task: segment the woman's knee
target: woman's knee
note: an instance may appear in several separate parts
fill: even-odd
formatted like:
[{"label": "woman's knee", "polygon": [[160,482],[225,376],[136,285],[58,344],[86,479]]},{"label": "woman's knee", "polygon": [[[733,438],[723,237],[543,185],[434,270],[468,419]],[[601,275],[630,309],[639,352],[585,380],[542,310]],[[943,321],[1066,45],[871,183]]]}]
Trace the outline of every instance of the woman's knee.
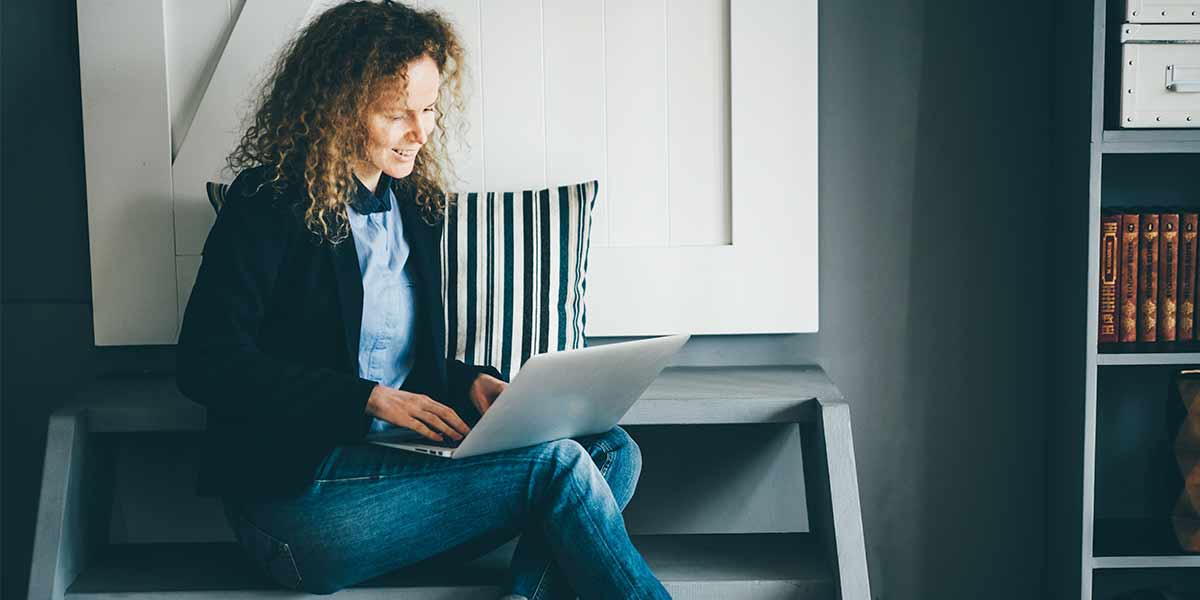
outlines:
[{"label": "woman's knee", "polygon": [[547,458],[557,469],[578,467],[581,463],[583,458],[588,456],[587,450],[577,441],[573,439],[559,439],[543,443],[543,457]]},{"label": "woman's knee", "polygon": [[614,427],[601,440],[599,449],[601,452],[595,455],[595,460],[619,507],[623,510],[634,495],[641,473],[643,461],[640,447],[632,437],[620,427]]},{"label": "woman's knee", "polygon": [[596,466],[591,459],[588,450],[580,443],[573,439],[560,439],[544,443],[541,463],[548,468],[543,469],[543,478],[546,484],[552,485],[556,482],[562,485],[568,480],[575,480],[574,486],[580,485],[589,490],[597,485],[603,483],[603,478]]},{"label": "woman's knee", "polygon": [[586,446],[574,439],[562,439],[545,443],[541,464],[548,468],[543,468],[539,496],[544,501],[547,495],[557,497],[575,491],[606,504],[614,504],[617,510],[622,509],[632,495],[641,465],[640,451],[635,443],[621,431],[620,436],[625,436],[623,441],[606,446],[594,459]]},{"label": "woman's knee", "polygon": [[609,443],[616,460],[622,464],[624,470],[632,475],[632,479],[636,481],[641,472],[642,462],[642,455],[640,447],[632,437],[619,425],[609,431],[610,439]]}]

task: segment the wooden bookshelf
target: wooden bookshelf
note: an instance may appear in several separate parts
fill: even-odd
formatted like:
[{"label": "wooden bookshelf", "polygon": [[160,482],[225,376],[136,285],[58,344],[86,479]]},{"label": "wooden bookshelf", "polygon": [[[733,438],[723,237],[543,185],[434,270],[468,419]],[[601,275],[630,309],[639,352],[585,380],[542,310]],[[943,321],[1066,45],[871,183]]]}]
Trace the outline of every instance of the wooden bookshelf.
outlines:
[{"label": "wooden bookshelf", "polygon": [[1138,519],[1095,519],[1095,550],[1092,562],[1093,569],[1146,569],[1169,568],[1200,568],[1200,555],[1181,553],[1174,537],[1168,520]]},{"label": "wooden bookshelf", "polygon": [[1151,352],[1129,353],[1116,353],[1100,351],[1097,357],[1097,365],[1102,366],[1144,366],[1167,365],[1200,365],[1200,352]]},{"label": "wooden bookshelf", "polygon": [[1183,411],[1170,397],[1171,373],[1180,368],[1200,365],[1200,344],[1107,346],[1098,345],[1100,222],[1103,209],[1120,208],[1158,212],[1154,206],[1200,211],[1200,130],[1126,130],[1120,128],[1120,43],[1113,35],[1125,18],[1125,0],[1065,0],[1056,6],[1055,151],[1058,158],[1052,206],[1047,215],[1056,225],[1051,261],[1056,277],[1052,290],[1051,404],[1048,408],[1049,488],[1047,557],[1048,597],[1106,600],[1136,589],[1196,590],[1200,577],[1200,555],[1183,553],[1168,520],[1181,483],[1171,450],[1177,411]]}]

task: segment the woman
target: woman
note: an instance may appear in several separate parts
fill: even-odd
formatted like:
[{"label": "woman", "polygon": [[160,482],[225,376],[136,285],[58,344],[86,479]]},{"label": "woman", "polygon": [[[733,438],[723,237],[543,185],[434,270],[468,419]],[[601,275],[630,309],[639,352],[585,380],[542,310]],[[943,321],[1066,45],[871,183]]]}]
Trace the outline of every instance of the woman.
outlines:
[{"label": "woman", "polygon": [[204,256],[184,317],[178,344],[178,385],[184,394],[208,408],[207,446],[200,472],[199,493],[220,496],[238,541],[263,570],[285,587],[326,594],[411,564],[464,561],[521,535],[505,586],[510,598],[659,598],[668,596],[630,541],[620,513],[633,493],[641,469],[639,448],[619,426],[602,433],[454,461],[362,443],[366,432],[400,426],[434,440],[461,439],[507,385],[498,370],[445,358],[438,250],[446,198],[446,119],[461,116],[463,49],[444,18],[395,3],[355,2],[334,7],[315,19],[284,49],[264,86],[256,111],[228,165],[240,170],[204,246]]}]

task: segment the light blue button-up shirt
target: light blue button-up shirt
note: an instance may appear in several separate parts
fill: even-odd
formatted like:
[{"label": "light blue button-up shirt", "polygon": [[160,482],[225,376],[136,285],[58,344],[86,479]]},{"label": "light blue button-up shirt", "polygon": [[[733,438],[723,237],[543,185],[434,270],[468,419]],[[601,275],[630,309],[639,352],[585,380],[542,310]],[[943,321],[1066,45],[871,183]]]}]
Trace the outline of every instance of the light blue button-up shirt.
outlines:
[{"label": "light blue button-up shirt", "polygon": [[[416,341],[416,294],[414,288],[413,261],[409,261],[410,248],[404,235],[399,205],[391,189],[391,177],[382,173],[374,195],[358,181],[358,194],[347,212],[354,239],[363,281],[363,309],[358,361],[359,376],[393,388],[400,388],[411,370],[415,359]],[[374,417],[370,431],[382,431],[396,426]]]}]

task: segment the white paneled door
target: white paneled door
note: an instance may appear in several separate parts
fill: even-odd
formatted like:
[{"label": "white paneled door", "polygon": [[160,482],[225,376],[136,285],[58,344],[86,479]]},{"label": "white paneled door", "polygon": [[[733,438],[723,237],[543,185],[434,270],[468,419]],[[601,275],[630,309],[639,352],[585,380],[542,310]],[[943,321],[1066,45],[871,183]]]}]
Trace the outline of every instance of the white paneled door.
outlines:
[{"label": "white paneled door", "polygon": [[[417,0],[417,5],[438,10],[454,21],[469,56],[468,146],[457,150],[455,165],[464,190],[510,191],[599,179],[586,298],[589,336],[816,331],[817,325],[817,0]],[[250,100],[276,52],[302,25],[338,0],[80,0],[78,5],[97,345],[173,344],[213,215],[203,193],[206,180],[230,180],[223,161],[238,139]]]}]

